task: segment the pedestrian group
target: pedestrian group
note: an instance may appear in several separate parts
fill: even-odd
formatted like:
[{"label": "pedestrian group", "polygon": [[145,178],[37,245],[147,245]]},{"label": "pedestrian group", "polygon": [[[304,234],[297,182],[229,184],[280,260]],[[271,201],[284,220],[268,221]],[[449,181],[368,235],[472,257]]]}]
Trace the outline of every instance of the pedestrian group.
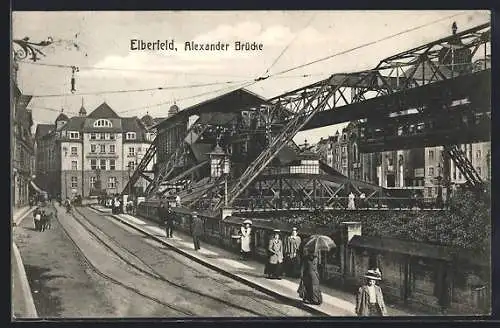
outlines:
[{"label": "pedestrian group", "polygon": [[42,232],[48,229],[51,229],[51,223],[53,214],[52,212],[48,213],[43,208],[37,207],[33,212],[33,220],[34,228],[36,231],[40,231]]}]

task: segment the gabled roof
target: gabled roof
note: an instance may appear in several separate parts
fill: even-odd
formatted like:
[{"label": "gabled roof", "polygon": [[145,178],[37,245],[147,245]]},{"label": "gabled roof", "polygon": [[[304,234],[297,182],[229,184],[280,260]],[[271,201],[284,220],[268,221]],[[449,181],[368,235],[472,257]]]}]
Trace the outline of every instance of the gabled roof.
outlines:
[{"label": "gabled roof", "polygon": [[119,118],[105,118],[110,121],[112,125],[112,127],[94,127],[94,123],[101,118],[91,118],[87,117],[79,117],[84,121],[83,126],[83,132],[92,132],[101,133],[112,132],[116,133],[118,132],[122,132],[122,123],[123,119]]},{"label": "gabled roof", "polygon": [[56,128],[54,124],[38,124],[36,128],[35,137],[36,141],[37,140],[47,135]]},{"label": "gabled roof", "polygon": [[168,122],[175,121],[179,116],[184,117],[188,117],[194,115],[201,115],[202,113],[223,112],[237,112],[252,107],[261,105],[266,103],[266,100],[262,97],[243,88],[235,90],[191,106],[181,111],[177,114],[169,117],[152,128],[155,128]]},{"label": "gabled roof", "polygon": [[107,119],[114,118],[120,118],[114,110],[105,102],[104,102],[99,106],[86,117],[91,118],[96,118],[94,119],[103,118],[109,118]]}]

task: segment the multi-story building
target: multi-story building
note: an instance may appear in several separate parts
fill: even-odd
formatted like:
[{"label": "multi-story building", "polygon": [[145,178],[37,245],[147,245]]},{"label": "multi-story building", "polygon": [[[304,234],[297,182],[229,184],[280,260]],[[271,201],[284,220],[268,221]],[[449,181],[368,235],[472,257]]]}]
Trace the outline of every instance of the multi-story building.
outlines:
[{"label": "multi-story building", "polygon": [[[465,177],[453,161],[453,160],[445,156],[443,147],[429,147],[425,148],[425,171],[426,175],[425,182],[425,197],[436,197],[441,189],[444,197],[446,196],[446,188],[442,188],[448,185],[452,188],[456,185],[464,184],[466,181]],[[491,178],[491,142],[484,142],[480,143],[466,144],[458,145],[472,165],[483,181],[489,181]]]},{"label": "multi-story building", "polygon": [[[441,192],[442,197],[446,198],[447,189],[442,187],[448,184],[452,187],[466,182],[465,177],[455,165],[451,158],[444,156],[443,147],[431,147],[373,153],[359,153],[357,145],[357,132],[356,125],[351,123],[342,132],[337,131],[334,135],[322,140],[317,144],[316,149],[321,159],[328,165],[350,178],[376,184],[386,188],[409,189],[419,190],[423,197],[434,198]],[[491,142],[459,145],[475,169],[484,181],[489,181],[491,177]]]},{"label": "multi-story building", "polygon": [[32,179],[34,164],[34,145],[31,130],[33,123],[31,111],[27,109],[31,96],[23,95],[17,84],[17,64],[14,62],[11,78],[12,95],[11,116],[11,134],[14,138],[11,138],[11,166],[12,170],[11,175],[11,206],[17,207],[29,205],[29,192]]},{"label": "multi-story building", "polygon": [[320,143],[316,148],[319,153],[322,160],[326,159],[325,163],[351,179],[359,180],[379,185],[388,188],[400,188],[423,189],[424,183],[424,162],[423,149],[402,150],[396,151],[389,151],[377,153],[360,153],[358,146],[359,129],[357,122],[352,122],[340,132],[338,130],[334,135],[320,141]]},{"label": "multi-story building", "polygon": [[[151,116],[147,115],[140,119],[136,117],[119,117],[107,103],[103,103],[87,116],[83,103],[78,116],[70,118],[61,113],[56,120],[54,125],[40,125],[37,129],[37,171],[40,176],[38,180],[42,188],[46,188],[51,194],[60,194],[63,198],[81,194],[84,198],[105,192],[109,194],[120,193],[149,147],[155,134],[147,129],[156,121]],[[140,193],[146,188],[146,181],[141,177],[134,187],[134,193]],[[147,169],[151,170],[154,163],[153,159]]]}]

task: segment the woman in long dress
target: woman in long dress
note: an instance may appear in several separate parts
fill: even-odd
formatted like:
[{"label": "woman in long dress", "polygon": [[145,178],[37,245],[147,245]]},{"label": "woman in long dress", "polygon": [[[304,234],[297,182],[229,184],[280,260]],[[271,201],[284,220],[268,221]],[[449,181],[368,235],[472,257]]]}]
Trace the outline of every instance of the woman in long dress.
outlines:
[{"label": "woman in long dress", "polygon": [[273,230],[274,235],[269,242],[268,249],[269,259],[268,257],[268,262],[265,268],[265,273],[268,278],[275,279],[281,279],[281,268],[283,260],[283,247],[281,239],[280,240],[279,230]]},{"label": "woman in long dress", "polygon": [[241,227],[240,232],[241,257],[242,260],[248,260],[251,250],[250,241],[251,243],[251,227],[250,223],[246,223],[245,225]]},{"label": "woman in long dress", "polygon": [[288,276],[292,277],[296,277],[300,276],[300,263],[299,250],[301,243],[301,239],[298,235],[297,230],[294,226],[291,236],[287,237],[286,241],[284,245],[285,255],[285,262],[286,272]]},{"label": "woman in long dress", "polygon": [[299,295],[303,300],[306,303],[317,305],[320,305],[322,302],[322,294],[320,288],[320,282],[318,268],[318,256],[307,252],[304,256],[302,268],[302,275],[301,280],[298,291]]}]

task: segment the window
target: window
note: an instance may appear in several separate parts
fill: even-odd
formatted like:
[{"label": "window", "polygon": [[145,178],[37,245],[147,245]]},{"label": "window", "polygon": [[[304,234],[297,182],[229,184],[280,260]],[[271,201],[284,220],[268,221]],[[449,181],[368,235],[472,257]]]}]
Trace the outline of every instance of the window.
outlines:
[{"label": "window", "polygon": [[94,177],[90,177],[90,189],[95,189],[96,177],[92,176]]},{"label": "window", "polygon": [[78,139],[80,138],[79,133],[79,132],[78,132],[73,131],[69,132],[69,138],[72,139]]},{"label": "window", "polygon": [[432,192],[433,188],[431,187],[427,187],[427,189],[428,197],[432,197]]},{"label": "window", "polygon": [[77,168],[78,164],[77,166],[77,161],[72,161],[71,164],[71,170],[75,170],[79,169]]},{"label": "window", "polygon": [[462,174],[463,173],[459,172],[459,180],[462,180]]},{"label": "window", "polygon": [[71,188],[77,188],[78,186],[77,181],[78,183],[78,178],[76,176],[72,176],[71,179]]},{"label": "window", "polygon": [[113,170],[115,170],[115,166],[116,166],[114,158],[113,160],[112,158],[109,162],[110,168],[108,169]]},{"label": "window", "polygon": [[95,127],[112,127],[112,123],[109,120],[105,119],[99,119],[95,121],[93,125]]},{"label": "window", "polygon": [[132,170],[135,170],[135,162],[133,161],[129,161],[128,163],[128,167]]},{"label": "window", "polygon": [[105,146],[106,145],[102,144],[100,146],[100,153],[105,153]]},{"label": "window", "polygon": [[96,140],[96,133],[91,133],[90,136],[90,140]]},{"label": "window", "polygon": [[109,177],[108,179],[108,183],[107,187],[111,189],[115,189],[116,187],[116,177]]},{"label": "window", "polygon": [[429,176],[432,177],[434,176],[434,168],[432,167],[431,166],[428,170]]},{"label": "window", "polygon": [[102,170],[106,170],[106,161],[105,159],[101,159],[100,162],[100,169]]},{"label": "window", "polygon": [[429,150],[429,160],[434,160],[434,151],[433,150]]},{"label": "window", "polygon": [[142,148],[140,147],[137,148],[137,153],[141,153],[142,152]]},{"label": "window", "polygon": [[110,133],[109,138],[110,140],[114,140],[115,138],[115,134],[114,133]]},{"label": "window", "polygon": [[106,134],[104,133],[100,133],[99,136],[100,141],[101,140],[105,140],[106,138]]},{"label": "window", "polygon": [[115,145],[110,145],[110,149],[109,152],[111,153],[115,153]]},{"label": "window", "polygon": [[132,156],[132,157],[135,156],[135,148],[133,147],[129,147],[129,151],[128,153],[129,157]]},{"label": "window", "polygon": [[96,151],[96,146],[97,145],[93,144],[91,146],[91,153],[95,153]]},{"label": "window", "polygon": [[90,162],[91,170],[96,170],[97,168],[97,163],[96,159],[91,159]]},{"label": "window", "polygon": [[76,156],[77,154],[77,147],[71,147],[71,154],[72,156]]},{"label": "window", "polygon": [[346,153],[347,151],[347,147],[346,146],[342,146],[342,153]]},{"label": "window", "polygon": [[126,135],[126,140],[135,140],[136,138],[136,133],[134,132],[127,132]]},{"label": "window", "polygon": [[477,150],[476,153],[476,158],[479,159],[481,158],[481,150]]},{"label": "window", "polygon": [[481,176],[481,167],[477,167],[476,169],[479,176]]}]

